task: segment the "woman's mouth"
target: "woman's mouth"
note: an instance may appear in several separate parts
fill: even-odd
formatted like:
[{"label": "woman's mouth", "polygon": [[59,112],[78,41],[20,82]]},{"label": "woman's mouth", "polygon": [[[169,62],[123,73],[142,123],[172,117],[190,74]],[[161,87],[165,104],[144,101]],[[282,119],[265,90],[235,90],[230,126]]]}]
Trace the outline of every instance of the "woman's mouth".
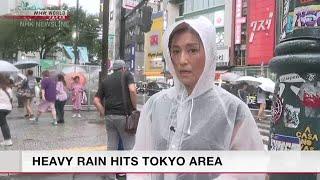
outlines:
[{"label": "woman's mouth", "polygon": [[181,76],[189,76],[193,73],[190,71],[184,70],[180,70],[179,72]]}]

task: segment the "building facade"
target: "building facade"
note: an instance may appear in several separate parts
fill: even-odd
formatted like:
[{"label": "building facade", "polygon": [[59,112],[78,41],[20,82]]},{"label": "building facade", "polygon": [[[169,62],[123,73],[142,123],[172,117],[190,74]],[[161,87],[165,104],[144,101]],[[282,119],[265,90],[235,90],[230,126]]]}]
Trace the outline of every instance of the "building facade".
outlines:
[{"label": "building facade", "polygon": [[144,48],[144,75],[146,76],[146,80],[153,81],[153,80],[160,81],[165,81],[165,65],[163,55],[162,39],[164,31],[164,14],[161,10],[161,12],[154,13],[152,16],[153,23],[151,27],[151,30],[147,33],[145,33]]},{"label": "building facade", "polygon": [[234,5],[233,22],[233,36],[231,56],[232,60],[230,64],[234,66],[233,71],[235,71],[242,75],[261,76],[271,77],[271,73],[267,66],[274,55],[275,43],[276,36],[275,27],[276,8],[275,1],[271,0],[233,0]]}]

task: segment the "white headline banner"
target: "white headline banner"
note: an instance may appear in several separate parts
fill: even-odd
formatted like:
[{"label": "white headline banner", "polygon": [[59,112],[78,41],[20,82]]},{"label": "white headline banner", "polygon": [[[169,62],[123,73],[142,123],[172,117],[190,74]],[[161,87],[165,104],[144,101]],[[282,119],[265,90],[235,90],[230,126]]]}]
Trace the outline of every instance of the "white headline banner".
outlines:
[{"label": "white headline banner", "polygon": [[232,173],[243,172],[248,173],[277,172],[294,173],[298,172],[305,173],[320,173],[320,151],[274,151],[270,152],[258,151],[117,151],[95,152],[35,151],[23,151],[21,160],[22,164],[21,168],[21,172],[51,172],[55,173],[66,172],[89,172],[87,173],[102,172],[108,173],[115,172],[132,172],[141,173],[156,172],[160,173],[169,172],[186,172],[191,173],[195,172],[226,173]]}]

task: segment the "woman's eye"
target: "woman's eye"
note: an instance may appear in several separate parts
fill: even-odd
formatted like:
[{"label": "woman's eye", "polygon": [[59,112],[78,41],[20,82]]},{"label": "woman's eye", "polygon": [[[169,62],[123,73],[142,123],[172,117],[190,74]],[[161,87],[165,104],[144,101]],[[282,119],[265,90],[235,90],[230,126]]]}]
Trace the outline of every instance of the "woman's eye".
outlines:
[{"label": "woman's eye", "polygon": [[181,51],[179,50],[175,49],[177,50],[172,50],[173,55],[174,54],[177,54]]},{"label": "woman's eye", "polygon": [[192,49],[190,49],[189,52],[192,53],[197,53],[198,51],[198,49],[194,48]]}]

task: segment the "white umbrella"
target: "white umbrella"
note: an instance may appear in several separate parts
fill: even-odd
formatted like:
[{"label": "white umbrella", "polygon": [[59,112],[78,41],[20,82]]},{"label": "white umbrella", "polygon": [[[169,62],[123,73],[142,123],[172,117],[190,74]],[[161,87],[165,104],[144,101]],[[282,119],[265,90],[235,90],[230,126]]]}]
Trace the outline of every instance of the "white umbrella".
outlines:
[{"label": "white umbrella", "polygon": [[237,83],[245,82],[249,84],[250,85],[256,86],[261,84],[260,80],[258,78],[251,76],[242,76],[235,80],[236,84]]},{"label": "white umbrella", "polygon": [[23,80],[28,78],[23,74],[21,73],[18,73],[17,76]]},{"label": "white umbrella", "polygon": [[272,84],[264,83],[258,86],[259,87],[264,91],[272,93],[274,93],[275,85],[276,84]]},{"label": "white umbrella", "polygon": [[257,78],[258,80],[261,84],[266,83],[273,84],[271,83],[275,84],[274,83],[271,79],[262,77],[259,77]]},{"label": "white umbrella", "polygon": [[225,81],[232,82],[236,80],[241,76],[235,73],[230,72],[226,72],[226,73],[221,74],[221,80]]},{"label": "white umbrella", "polygon": [[24,61],[19,61],[14,64],[18,69],[26,69],[34,67],[39,65],[39,62],[35,60],[22,60]]},{"label": "white umbrella", "polygon": [[271,79],[262,77],[259,77],[258,80],[262,83],[257,87],[259,87],[263,90],[267,92],[274,93],[275,85],[275,84]]},{"label": "white umbrella", "polygon": [[62,72],[65,74],[72,73],[76,72],[87,73],[86,70],[80,67],[74,66],[68,66],[70,67],[66,67],[62,69]]},{"label": "white umbrella", "polygon": [[0,72],[5,73],[16,73],[20,70],[18,69],[12,64],[6,61],[0,60]]}]

